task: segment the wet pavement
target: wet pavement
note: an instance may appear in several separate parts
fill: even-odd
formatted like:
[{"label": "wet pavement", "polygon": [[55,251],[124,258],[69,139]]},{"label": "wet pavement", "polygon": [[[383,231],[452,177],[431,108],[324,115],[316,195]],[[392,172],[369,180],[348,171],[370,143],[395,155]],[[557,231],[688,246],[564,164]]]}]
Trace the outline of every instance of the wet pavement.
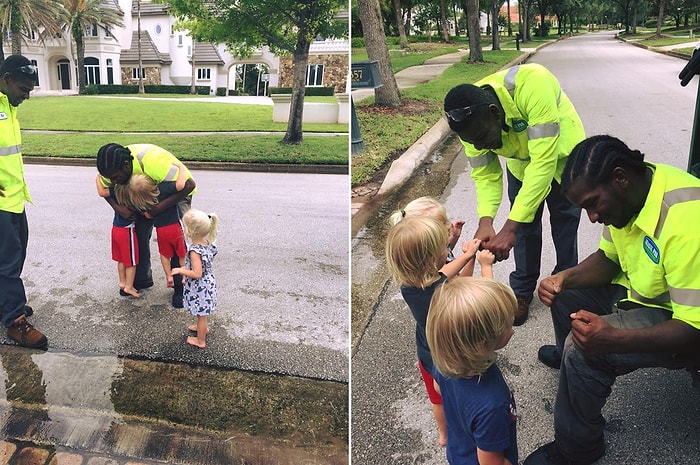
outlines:
[{"label": "wet pavement", "polygon": [[[172,290],[166,288],[155,241],[150,244],[155,285],[136,299],[118,295],[116,266],[110,256],[111,208],[94,193],[95,167],[25,165],[26,176],[35,205],[27,205],[31,237],[23,276],[29,300],[35,312],[30,321],[48,336],[50,349],[43,353],[0,344],[2,363],[0,397],[0,455],[12,450],[10,464],[40,464],[46,452],[48,463],[115,464],[137,463],[212,464],[342,464],[348,462],[348,237],[336,233],[348,228],[347,175],[235,172],[192,170],[199,187],[192,206],[220,216],[214,271],[218,279],[219,303],[211,319],[206,350],[195,349],[184,342],[194,318],[170,305]],[[38,458],[24,459],[19,456],[36,452]]]}]

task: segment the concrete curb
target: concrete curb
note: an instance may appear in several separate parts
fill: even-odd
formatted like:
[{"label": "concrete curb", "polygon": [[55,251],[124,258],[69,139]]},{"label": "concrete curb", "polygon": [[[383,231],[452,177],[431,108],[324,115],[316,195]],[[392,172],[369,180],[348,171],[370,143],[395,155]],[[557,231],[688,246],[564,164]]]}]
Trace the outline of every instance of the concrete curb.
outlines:
[{"label": "concrete curb", "polygon": [[[349,165],[318,165],[296,164],[276,164],[242,163],[208,162],[186,161],[186,165],[190,169],[221,171],[267,172],[276,173],[317,174],[334,174],[345,175],[349,174]],[[59,165],[66,166],[95,166],[95,159],[91,158],[35,157],[25,155],[23,159],[24,163],[29,164]]]}]

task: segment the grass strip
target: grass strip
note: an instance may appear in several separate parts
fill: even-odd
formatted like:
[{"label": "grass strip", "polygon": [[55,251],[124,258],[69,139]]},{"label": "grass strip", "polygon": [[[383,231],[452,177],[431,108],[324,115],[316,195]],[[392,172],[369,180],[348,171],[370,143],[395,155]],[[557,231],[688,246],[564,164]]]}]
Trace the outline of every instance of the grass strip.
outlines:
[{"label": "grass strip", "polygon": [[24,132],[23,137],[23,155],[28,157],[33,156],[82,158],[95,158],[99,147],[107,143],[114,142],[124,145],[136,143],[153,143],[170,151],[183,161],[203,161],[214,162],[311,164],[348,165],[348,135],[332,136],[305,136],[302,145],[283,145],[278,142],[283,138],[278,135],[233,136],[227,135],[211,135],[201,136],[109,134],[101,135],[75,134],[37,134]]},{"label": "grass strip", "polygon": [[422,111],[405,115],[400,111],[393,112],[389,118],[385,112],[373,111],[372,105],[374,101],[373,97],[356,104],[356,111],[362,138],[366,149],[364,153],[352,156],[351,181],[353,186],[369,182],[376,171],[408,148],[442,117],[442,105],[444,97],[451,88],[462,83],[472,83],[496,71],[524,53],[514,50],[488,51],[483,52],[485,63],[468,64],[466,56],[463,61],[452,66],[435,80],[402,91],[402,98],[420,101],[423,107]]}]

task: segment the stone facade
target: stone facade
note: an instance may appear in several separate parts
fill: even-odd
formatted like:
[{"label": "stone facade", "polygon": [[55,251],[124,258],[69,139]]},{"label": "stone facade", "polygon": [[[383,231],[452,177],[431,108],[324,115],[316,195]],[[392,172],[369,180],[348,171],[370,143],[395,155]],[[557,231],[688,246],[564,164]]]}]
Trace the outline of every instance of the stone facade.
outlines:
[{"label": "stone facade", "polygon": [[[152,84],[157,85],[161,84],[161,67],[144,67],[145,71],[145,75],[143,81],[144,85],[150,85]],[[135,68],[133,67],[121,67],[121,79],[123,84],[138,84],[138,79],[132,79],[132,73]]]},{"label": "stone facade", "polygon": [[[346,93],[347,85],[347,78],[349,70],[349,60],[348,55],[342,54],[309,54],[308,65],[316,64],[320,64],[324,65],[323,86],[328,87],[334,87],[336,94]],[[292,57],[288,56],[280,57],[279,78],[279,87],[293,87],[293,62]]]}]

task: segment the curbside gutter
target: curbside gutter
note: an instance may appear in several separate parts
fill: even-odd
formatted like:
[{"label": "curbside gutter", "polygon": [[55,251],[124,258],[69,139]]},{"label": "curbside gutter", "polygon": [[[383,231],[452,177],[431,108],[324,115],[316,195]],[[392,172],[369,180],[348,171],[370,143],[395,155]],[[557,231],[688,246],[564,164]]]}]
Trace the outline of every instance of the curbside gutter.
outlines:
[{"label": "curbside gutter", "polygon": [[[220,171],[231,171],[254,172],[309,174],[332,174],[345,175],[349,174],[349,165],[319,165],[297,164],[278,164],[244,163],[209,162],[185,161],[186,165],[189,169]],[[95,166],[95,159],[91,158],[36,157],[24,155],[23,160],[25,164],[37,164],[71,166]]]}]

